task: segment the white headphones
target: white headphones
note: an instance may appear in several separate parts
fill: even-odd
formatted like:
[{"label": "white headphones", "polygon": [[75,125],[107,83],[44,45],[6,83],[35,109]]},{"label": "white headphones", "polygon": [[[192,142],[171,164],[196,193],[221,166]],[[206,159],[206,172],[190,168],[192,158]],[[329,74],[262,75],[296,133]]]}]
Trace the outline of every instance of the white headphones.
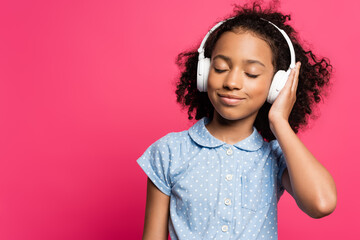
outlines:
[{"label": "white headphones", "polygon": [[[291,69],[295,67],[295,51],[290,39],[286,33],[281,29],[271,22],[262,18],[261,19],[268,22],[278,29],[282,34],[285,38],[290,50],[291,59],[291,63],[287,71],[281,70],[277,71],[273,78],[269,91],[267,98],[267,102],[271,104],[273,103],[281,90],[284,86],[290,74]],[[208,77],[210,69],[210,58],[204,58],[204,46],[207,39],[211,33],[223,23],[228,20],[226,20],[218,23],[207,33],[202,42],[198,50],[199,53],[197,71],[197,87],[200,92],[207,92],[207,87]]]}]

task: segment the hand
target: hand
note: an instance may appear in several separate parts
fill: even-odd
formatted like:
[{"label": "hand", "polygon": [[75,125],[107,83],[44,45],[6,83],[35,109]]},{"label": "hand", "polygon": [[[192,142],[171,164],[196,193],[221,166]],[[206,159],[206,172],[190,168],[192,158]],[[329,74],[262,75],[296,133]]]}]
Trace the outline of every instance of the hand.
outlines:
[{"label": "hand", "polygon": [[291,70],[291,72],[284,87],[280,92],[278,96],[270,109],[268,117],[269,119],[270,127],[274,134],[274,126],[277,124],[281,124],[288,121],[289,116],[294,105],[296,100],[296,92],[298,84],[298,79],[300,68],[301,63],[297,61],[295,68]]}]

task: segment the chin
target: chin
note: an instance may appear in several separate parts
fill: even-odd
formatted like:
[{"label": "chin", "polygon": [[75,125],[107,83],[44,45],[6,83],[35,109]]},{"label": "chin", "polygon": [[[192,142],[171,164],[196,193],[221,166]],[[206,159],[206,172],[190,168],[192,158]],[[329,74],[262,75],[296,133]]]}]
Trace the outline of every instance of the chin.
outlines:
[{"label": "chin", "polygon": [[241,114],[227,113],[219,113],[215,115],[217,117],[221,119],[222,119],[230,121],[234,121],[241,120],[250,116],[245,116]]},{"label": "chin", "polygon": [[217,111],[216,109],[213,116],[223,120],[234,121],[244,120],[247,119],[252,118],[255,120],[257,114],[257,110],[256,112],[242,112],[238,110],[237,111],[234,109],[229,109],[229,111]]}]

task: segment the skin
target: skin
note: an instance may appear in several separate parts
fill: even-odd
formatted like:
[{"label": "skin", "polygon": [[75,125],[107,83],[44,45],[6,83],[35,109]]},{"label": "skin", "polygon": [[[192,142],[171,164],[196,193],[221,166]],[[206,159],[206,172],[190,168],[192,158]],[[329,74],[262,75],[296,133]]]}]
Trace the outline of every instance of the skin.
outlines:
[{"label": "skin", "polygon": [[[266,100],[274,72],[274,68],[272,64],[272,53],[270,48],[265,41],[248,32],[237,31],[237,33],[231,32],[225,32],[219,39],[212,53],[211,66],[208,82],[208,95],[211,102],[215,109],[213,119],[206,127],[213,136],[227,143],[234,144],[249,136],[253,131],[253,125],[256,117],[259,110]],[[240,98],[238,103],[231,105],[224,103],[226,97],[235,98]]]},{"label": "skin", "polygon": [[[212,53],[211,64],[208,82],[208,96],[214,107],[214,118],[206,127],[213,136],[229,144],[234,144],[251,135],[255,119],[259,110],[266,100],[275,68],[272,64],[272,53],[269,45],[263,40],[251,32],[238,29],[233,32],[225,32],[218,40]],[[289,125],[288,118],[296,100],[296,92],[300,67],[300,61],[292,71],[284,87],[270,109],[269,116],[270,127],[280,145],[286,159],[287,167],[282,177],[282,182],[286,190],[295,200],[301,210],[313,218],[320,218],[328,215],[333,212],[336,206],[337,198],[336,186],[332,177],[322,164],[316,159],[296,135]],[[143,239],[147,240],[154,239],[167,239],[168,235],[169,204],[171,199],[164,194],[148,179],[147,199]]]}]

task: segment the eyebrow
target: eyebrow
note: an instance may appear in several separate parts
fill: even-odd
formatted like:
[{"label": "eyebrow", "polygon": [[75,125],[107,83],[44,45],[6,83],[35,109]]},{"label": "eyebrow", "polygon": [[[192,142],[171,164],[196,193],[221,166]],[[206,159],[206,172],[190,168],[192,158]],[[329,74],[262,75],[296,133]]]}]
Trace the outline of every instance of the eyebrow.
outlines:
[{"label": "eyebrow", "polygon": [[[214,60],[218,58],[220,58],[224,60],[230,65],[231,65],[232,61],[231,62],[231,58],[228,57],[221,54],[217,55],[212,59]],[[258,64],[264,67],[266,66],[260,61],[252,59],[245,60],[246,63],[251,64]]]},{"label": "eyebrow", "polygon": [[220,58],[226,61],[228,65],[230,65],[231,67],[232,63],[232,62],[230,58],[226,56],[220,54],[218,55],[217,55],[212,59],[215,60],[218,58]]},{"label": "eyebrow", "polygon": [[259,64],[264,67],[266,66],[261,62],[257,60],[246,60],[247,63],[251,64],[255,63]]}]

